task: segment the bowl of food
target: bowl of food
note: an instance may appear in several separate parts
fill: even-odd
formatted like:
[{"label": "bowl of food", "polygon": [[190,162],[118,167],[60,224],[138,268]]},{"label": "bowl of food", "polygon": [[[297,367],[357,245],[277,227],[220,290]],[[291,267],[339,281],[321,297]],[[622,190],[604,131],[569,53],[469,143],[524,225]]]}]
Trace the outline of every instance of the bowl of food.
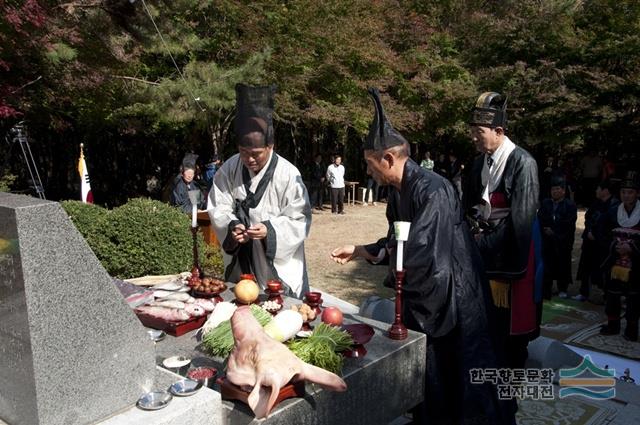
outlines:
[{"label": "bowl of food", "polygon": [[216,296],[223,292],[227,289],[227,286],[223,280],[217,278],[205,277],[200,281],[198,285],[192,287],[192,295],[199,298],[211,298]]},{"label": "bowl of food", "polygon": [[191,369],[187,372],[187,378],[202,383],[202,385],[212,388],[217,374],[217,369],[213,367],[199,367]]},{"label": "bowl of food", "polygon": [[183,376],[186,373],[191,362],[190,358],[182,356],[170,356],[172,357],[165,358],[162,363],[165,368],[173,372]]},{"label": "bowl of food", "polygon": [[314,328],[309,324],[317,318],[317,314],[314,309],[307,304],[303,303],[298,305],[292,305],[291,310],[298,312],[302,317],[303,321],[303,325],[302,330],[309,331]]},{"label": "bowl of food", "polygon": [[273,315],[276,315],[283,307],[283,305],[273,300],[267,300],[262,303],[261,307],[265,310]]}]

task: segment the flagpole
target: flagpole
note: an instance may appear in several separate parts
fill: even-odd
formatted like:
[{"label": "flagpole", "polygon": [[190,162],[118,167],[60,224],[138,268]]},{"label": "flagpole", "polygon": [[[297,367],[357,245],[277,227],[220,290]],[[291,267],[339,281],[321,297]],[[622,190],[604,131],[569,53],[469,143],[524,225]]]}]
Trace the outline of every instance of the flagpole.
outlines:
[{"label": "flagpole", "polygon": [[83,150],[84,144],[80,142],[80,157],[78,163],[78,170],[80,177],[81,183],[80,187],[81,191],[81,201],[85,203],[93,203],[93,195],[91,189],[89,177]]}]

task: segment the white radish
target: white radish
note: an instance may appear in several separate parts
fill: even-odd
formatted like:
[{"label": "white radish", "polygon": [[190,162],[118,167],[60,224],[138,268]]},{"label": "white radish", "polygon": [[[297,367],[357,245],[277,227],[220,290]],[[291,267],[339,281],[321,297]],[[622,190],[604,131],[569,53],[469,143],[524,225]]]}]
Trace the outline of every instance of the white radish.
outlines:
[{"label": "white radish", "polygon": [[264,327],[264,331],[272,338],[280,342],[283,342],[293,337],[302,329],[303,323],[302,315],[292,310],[286,310],[274,316],[276,317]]},{"label": "white radish", "polygon": [[216,328],[219,324],[226,320],[230,320],[231,317],[237,308],[235,304],[228,302],[220,302],[216,304],[215,308],[210,316],[203,326],[201,330],[202,335],[206,334],[210,330]]}]

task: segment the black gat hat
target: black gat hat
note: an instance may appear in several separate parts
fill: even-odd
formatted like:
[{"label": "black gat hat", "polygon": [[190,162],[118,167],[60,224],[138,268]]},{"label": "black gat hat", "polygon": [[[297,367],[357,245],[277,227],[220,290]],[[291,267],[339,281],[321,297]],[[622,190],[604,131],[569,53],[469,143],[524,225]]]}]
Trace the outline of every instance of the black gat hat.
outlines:
[{"label": "black gat hat", "polygon": [[485,92],[480,95],[477,100],[468,125],[475,126],[480,126],[494,128],[499,127],[506,128],[507,118],[506,110],[507,98],[500,94],[495,92]]},{"label": "black gat hat", "polygon": [[369,88],[368,92],[373,99],[375,110],[375,115],[369,127],[369,132],[366,138],[363,146],[364,150],[371,150],[380,151],[395,146],[401,145],[408,142],[403,136],[393,128],[391,124],[386,117],[384,110],[379,97],[379,91],[375,88]]}]

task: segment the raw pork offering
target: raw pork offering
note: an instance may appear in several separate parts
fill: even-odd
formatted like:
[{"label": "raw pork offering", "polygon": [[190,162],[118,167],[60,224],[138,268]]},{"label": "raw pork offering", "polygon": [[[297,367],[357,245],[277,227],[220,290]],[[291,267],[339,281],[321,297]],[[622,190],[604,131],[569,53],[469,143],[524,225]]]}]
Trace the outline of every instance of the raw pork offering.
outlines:
[{"label": "raw pork offering", "polygon": [[339,391],[345,391],[347,387],[345,382],[335,374],[304,362],[297,357],[283,344],[271,338],[264,332],[262,327],[252,314],[249,307],[241,307],[236,310],[231,319],[231,324],[235,345],[228,362],[227,377],[230,382],[250,392],[248,399],[248,404],[258,419],[266,417],[274,406],[281,388],[291,381],[306,380],[315,383],[328,390]]}]

